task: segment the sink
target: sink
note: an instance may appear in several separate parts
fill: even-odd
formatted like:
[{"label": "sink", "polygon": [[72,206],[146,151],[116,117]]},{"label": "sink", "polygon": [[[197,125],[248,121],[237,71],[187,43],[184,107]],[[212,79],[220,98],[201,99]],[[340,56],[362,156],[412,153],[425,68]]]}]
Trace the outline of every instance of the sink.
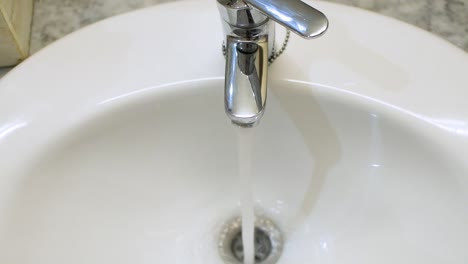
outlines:
[{"label": "sink", "polygon": [[[231,125],[223,110],[224,60],[220,51],[223,37],[215,2],[202,0],[171,3],[140,10],[103,21],[72,34],[39,52],[6,75],[0,84],[0,263],[30,264],[83,263],[221,263],[217,247],[219,231],[226,221],[239,214],[239,185],[237,175],[237,128]],[[334,4],[308,1],[327,15],[330,21],[329,31],[320,39],[307,42],[293,35],[286,52],[270,66],[267,110],[255,132],[254,160],[254,196],[257,212],[275,221],[284,236],[284,249],[278,263],[439,263],[464,264],[468,259],[468,161],[468,89],[468,55],[446,42],[411,26],[370,12]]]}]

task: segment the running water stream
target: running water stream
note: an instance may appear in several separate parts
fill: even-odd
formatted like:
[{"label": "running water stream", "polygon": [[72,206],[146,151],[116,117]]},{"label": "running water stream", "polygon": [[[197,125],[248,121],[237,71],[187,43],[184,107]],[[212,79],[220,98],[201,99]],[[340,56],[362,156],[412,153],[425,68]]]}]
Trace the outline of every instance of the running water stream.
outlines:
[{"label": "running water stream", "polygon": [[252,190],[252,182],[253,176],[251,172],[252,170],[252,154],[254,142],[255,128],[247,128],[239,127],[238,134],[238,154],[240,187],[241,197],[240,197],[242,221],[242,236],[244,256],[244,264],[255,264],[254,234],[255,224],[255,219]]}]

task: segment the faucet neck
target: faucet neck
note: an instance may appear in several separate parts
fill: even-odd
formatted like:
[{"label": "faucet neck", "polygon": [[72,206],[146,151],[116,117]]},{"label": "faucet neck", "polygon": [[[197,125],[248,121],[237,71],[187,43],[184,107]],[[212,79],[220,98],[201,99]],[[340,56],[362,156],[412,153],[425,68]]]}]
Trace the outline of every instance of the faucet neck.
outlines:
[{"label": "faucet neck", "polygon": [[225,109],[227,114],[233,123],[240,126],[247,127],[251,126],[257,123],[263,114],[266,100],[266,90],[268,59],[273,50],[274,42],[274,25],[269,18],[257,10],[249,6],[242,0],[218,0],[218,6],[226,36],[225,44],[226,54],[225,91]]}]

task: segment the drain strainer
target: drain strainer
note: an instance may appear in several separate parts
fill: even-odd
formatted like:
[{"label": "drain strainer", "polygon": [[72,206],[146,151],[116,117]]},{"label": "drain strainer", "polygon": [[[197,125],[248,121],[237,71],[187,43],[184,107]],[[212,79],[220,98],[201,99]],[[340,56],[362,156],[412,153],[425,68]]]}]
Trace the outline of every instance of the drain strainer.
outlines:
[{"label": "drain strainer", "polygon": [[[255,237],[254,235],[255,241],[254,240],[255,248],[255,262],[258,263],[263,262],[270,256],[272,249],[272,244],[269,236],[262,230],[258,228],[255,228]],[[241,231],[234,238],[231,243],[231,250],[235,258],[240,262],[242,262],[244,258],[243,244]]]},{"label": "drain strainer", "polygon": [[[254,240],[255,250],[255,263],[270,264],[276,263],[280,256],[282,251],[282,237],[280,231],[272,221],[266,218],[258,217],[255,222],[255,236]],[[227,223],[222,230],[218,246],[219,254],[226,264],[238,264],[243,262],[244,255],[242,239],[242,233],[241,218],[236,218]]]}]

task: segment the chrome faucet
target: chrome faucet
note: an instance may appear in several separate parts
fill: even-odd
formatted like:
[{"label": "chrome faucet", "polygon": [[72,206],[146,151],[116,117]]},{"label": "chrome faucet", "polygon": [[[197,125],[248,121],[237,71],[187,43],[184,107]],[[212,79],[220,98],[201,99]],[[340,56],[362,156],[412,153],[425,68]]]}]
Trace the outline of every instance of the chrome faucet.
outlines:
[{"label": "chrome faucet", "polygon": [[328,20],[324,14],[299,0],[217,0],[226,36],[225,47],[226,62],[225,77],[225,111],[234,124],[246,127],[256,125],[263,115],[266,101],[267,91],[268,58],[272,54],[275,40],[275,32],[273,20],[299,35],[308,39],[322,35],[328,29]]}]

